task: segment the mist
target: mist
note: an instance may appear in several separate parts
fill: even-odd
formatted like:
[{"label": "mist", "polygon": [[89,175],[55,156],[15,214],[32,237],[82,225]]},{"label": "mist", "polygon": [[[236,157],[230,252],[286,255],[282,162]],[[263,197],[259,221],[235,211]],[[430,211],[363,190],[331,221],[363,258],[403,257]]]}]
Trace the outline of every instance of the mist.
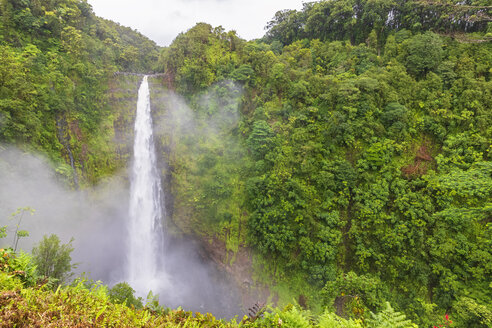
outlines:
[{"label": "mist", "polygon": [[[16,226],[19,222],[19,215],[12,219],[10,215],[19,208],[28,207],[34,209],[34,214],[24,213],[18,229],[29,231],[29,236],[19,240],[18,249],[30,253],[33,247],[41,241],[44,235],[57,234],[63,244],[73,239],[72,263],[77,263],[75,277],[83,273],[91,279],[102,281],[110,286],[125,280],[128,235],[127,226],[128,221],[129,185],[127,168],[92,189],[78,191],[69,189],[65,180],[42,155],[30,153],[5,145],[0,147],[0,226],[8,226],[7,238],[0,239],[0,247],[12,247]],[[210,312],[219,317],[231,318],[242,315],[239,292],[233,281],[210,260],[199,241],[188,235],[165,233],[165,250],[160,259],[162,276],[161,289],[151,291],[159,295],[160,305],[175,308],[179,306],[186,310]],[[199,97],[197,105],[207,113],[201,117],[189,107],[184,99],[170,92],[161,95],[166,101],[161,104],[152,104],[157,107],[165,105],[166,109],[156,122],[156,135],[171,137],[175,140],[185,138],[207,138],[218,139],[223,132],[237,126],[238,115],[237,106],[242,91],[231,83],[227,83]],[[217,102],[217,90],[227,91],[228,101]],[[164,168],[167,163],[161,163]]]},{"label": "mist", "polygon": [[[184,98],[171,90],[163,90],[157,97],[153,97],[153,106],[165,106],[165,115],[158,123],[156,133],[164,133],[170,129],[182,135],[211,136],[219,134],[225,129],[235,127],[239,119],[239,102],[242,96],[243,90],[241,87],[232,81],[227,80],[215,84],[201,94],[195,97],[191,100],[192,104]],[[155,103],[157,100],[160,104]]]},{"label": "mist", "polygon": [[199,95],[188,100],[170,90],[165,90],[154,96],[152,105],[159,108],[155,123],[155,134],[162,139],[162,143],[171,148],[174,153],[187,156],[195,156],[219,149],[226,151],[238,148],[243,150],[238,138],[233,137],[238,134],[239,120],[239,107],[243,92],[243,88],[232,81],[226,80],[213,85]]},{"label": "mist", "polygon": [[[151,101],[154,120],[154,134],[161,150],[160,168],[163,176],[170,173],[169,163],[176,164],[176,155],[179,163],[187,162],[195,166],[210,152],[223,159],[227,153],[241,147],[232,132],[237,129],[239,120],[239,105],[243,92],[242,88],[231,81],[224,81],[213,85],[199,95],[188,100],[168,89],[159,89],[158,84],[150,88],[154,90]],[[180,299],[186,299],[188,294],[192,298],[186,302],[201,311],[212,304],[214,314],[221,313],[227,317],[245,314],[240,309],[239,293],[238,289],[228,276],[211,265],[205,250],[197,239],[181,239],[168,233],[165,237],[165,253],[164,266],[170,277],[170,284],[176,286],[180,293],[173,293],[174,297],[169,297],[171,303],[180,304]],[[183,231],[183,227],[175,228],[180,222],[172,222],[168,219],[166,231],[177,231],[179,236]],[[169,216],[172,216],[172,199],[169,191],[164,190]],[[188,227],[184,227],[185,232],[189,232]],[[197,280],[197,284],[187,282]],[[176,215],[174,220],[181,220]],[[177,276],[181,278],[172,280]]]},{"label": "mist", "polygon": [[3,248],[11,246],[19,215],[14,220],[9,217],[19,208],[30,207],[35,211],[33,215],[24,212],[19,229],[29,231],[29,237],[19,239],[18,248],[30,253],[34,245],[40,242],[44,235],[57,234],[62,243],[68,243],[72,237],[75,250],[72,254],[73,262],[78,263],[77,273],[84,272],[90,273],[96,279],[110,281],[112,276],[117,276],[121,267],[121,251],[124,247],[125,232],[122,222],[126,215],[124,204],[128,198],[124,185],[125,181],[121,178],[115,177],[109,182],[89,192],[78,192],[67,189],[62,182],[63,180],[41,155],[36,155],[9,147],[0,147],[0,226],[8,226],[8,236],[0,241]]}]

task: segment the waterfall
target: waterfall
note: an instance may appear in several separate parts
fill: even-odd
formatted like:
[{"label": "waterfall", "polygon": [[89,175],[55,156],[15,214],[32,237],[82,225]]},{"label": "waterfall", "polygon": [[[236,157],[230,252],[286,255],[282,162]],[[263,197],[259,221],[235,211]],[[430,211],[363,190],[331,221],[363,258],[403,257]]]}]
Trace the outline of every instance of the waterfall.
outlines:
[{"label": "waterfall", "polygon": [[128,255],[127,280],[136,292],[137,296],[145,297],[151,289],[156,294],[163,286],[163,275],[159,269],[159,257],[162,253],[163,237],[163,230],[161,221],[163,217],[163,212],[162,192],[159,173],[156,167],[156,154],[153,136],[148,77],[144,76],[138,92],[138,98],[134,132],[134,155],[130,177],[130,194],[128,236]]},{"label": "waterfall", "polygon": [[[161,187],[160,176],[156,161],[156,152],[153,135],[148,75],[143,78],[139,88],[134,133],[134,152],[130,176],[130,191],[126,266],[123,273],[123,278],[136,291],[135,295],[145,299],[149,291],[159,295],[159,302],[173,308],[183,305],[187,310],[212,312],[217,315],[231,317],[239,313],[239,303],[235,293],[235,286],[229,283],[224,273],[218,271],[212,262],[206,261],[199,251],[199,245],[190,240],[164,234],[165,212],[163,201],[165,192]],[[168,246],[164,247],[164,240]]]}]

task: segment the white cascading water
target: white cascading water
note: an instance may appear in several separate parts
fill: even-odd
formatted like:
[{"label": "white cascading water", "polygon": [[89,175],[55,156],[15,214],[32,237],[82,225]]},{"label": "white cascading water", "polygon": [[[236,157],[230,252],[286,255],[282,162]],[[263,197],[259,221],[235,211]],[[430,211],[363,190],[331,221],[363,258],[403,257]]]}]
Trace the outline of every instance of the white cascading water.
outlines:
[{"label": "white cascading water", "polygon": [[159,271],[159,256],[162,252],[163,235],[161,219],[163,211],[162,192],[159,173],[156,167],[156,154],[153,136],[149,88],[146,75],[142,81],[139,89],[134,134],[134,156],[131,173],[129,216],[129,225],[127,281],[135,290],[137,296],[145,297],[151,289],[156,294],[162,287],[164,277]]}]

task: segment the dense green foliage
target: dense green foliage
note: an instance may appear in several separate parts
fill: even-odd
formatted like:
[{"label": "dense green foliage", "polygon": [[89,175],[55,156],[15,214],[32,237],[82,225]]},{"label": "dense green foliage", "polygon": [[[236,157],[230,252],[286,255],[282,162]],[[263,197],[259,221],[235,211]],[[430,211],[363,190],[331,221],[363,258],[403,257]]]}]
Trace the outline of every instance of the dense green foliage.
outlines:
[{"label": "dense green foliage", "polygon": [[[492,267],[490,224],[492,184],[491,144],[492,92],[492,44],[484,41],[490,38],[490,9],[479,2],[464,4],[437,2],[359,1],[337,0],[306,4],[302,11],[278,12],[263,40],[246,42],[220,29],[202,23],[178,36],[172,45],[163,51],[160,61],[172,84],[187,100],[197,121],[206,125],[214,121],[215,101],[202,101],[220,87],[222,97],[232,98],[232,89],[222,88],[232,81],[242,88],[239,122],[226,130],[218,130],[216,139],[188,136],[168,145],[175,151],[170,158],[175,188],[175,221],[188,223],[188,227],[224,241],[228,250],[236,251],[239,246],[251,246],[261,255],[254,260],[260,282],[267,283],[283,298],[287,284],[311,306],[334,306],[338,312],[369,319],[368,312],[385,309],[385,299],[420,324],[431,325],[447,312],[458,315],[458,325],[484,327],[489,324],[491,302],[490,276]],[[188,156],[190,148],[179,145],[186,140],[197,151]],[[466,15],[469,20],[455,21],[455,15]]]},{"label": "dense green foliage", "polygon": [[[0,0],[0,141],[21,144],[45,151],[58,164],[57,172],[72,182],[79,173],[82,183],[93,183],[122,166],[129,155],[124,143],[113,144],[131,119],[131,107],[120,106],[127,96],[114,87],[115,71],[165,71],[164,83],[183,97],[152,95],[168,104],[155,122],[173,122],[159,133],[172,199],[172,219],[183,230],[200,234],[206,240],[224,245],[225,259],[232,266],[242,248],[254,249],[255,283],[268,286],[281,305],[297,299],[301,306],[323,314],[317,320],[296,307],[265,314],[261,321],[247,324],[262,327],[290,326],[357,327],[413,326],[406,318],[425,327],[439,324],[447,313],[458,327],[490,327],[492,319],[491,263],[492,125],[492,38],[491,9],[486,1],[331,0],[305,4],[301,11],[279,11],[269,25],[264,39],[246,42],[231,32],[202,23],[179,35],[170,47],[163,49],[159,58],[154,44],[134,31],[95,17],[86,1]],[[125,304],[140,307],[129,286],[121,285],[108,292],[74,286],[79,299],[95,301],[75,314],[90,324],[140,326],[165,323],[222,326],[206,315],[195,321],[188,312],[172,311],[162,317],[153,316],[158,306],[132,311]],[[46,290],[25,289],[1,300],[6,314],[14,302],[46,309],[71,293],[70,287],[54,293]],[[15,278],[14,269],[1,275],[3,290],[34,286],[28,273]],[[137,78],[126,86],[127,93],[136,92]],[[332,310],[348,319],[336,318]],[[110,308],[110,317],[100,315]],[[49,301],[34,304],[33,299]]]},{"label": "dense green foliage", "polygon": [[442,33],[455,33],[484,31],[490,21],[490,3],[485,0],[471,0],[459,2],[451,0],[429,1],[381,0],[347,0],[343,1],[330,1],[306,2],[302,11],[286,10],[277,12],[273,20],[269,22],[265,40],[271,43],[277,42],[283,45],[288,45],[300,39],[320,39],[321,41],[350,40],[352,44],[368,43],[380,51],[388,35],[395,31],[404,29],[419,33],[431,30]]},{"label": "dense green foliage", "polygon": [[65,282],[71,275],[71,271],[76,266],[71,263],[71,253],[73,250],[72,243],[73,239],[67,244],[61,245],[59,237],[53,234],[49,236],[44,236],[42,240],[32,249],[33,261],[37,268],[38,273],[43,276],[55,279],[61,283]]},{"label": "dense green foliage", "polygon": [[[157,47],[153,42],[133,30],[95,16],[89,4],[83,0],[44,1],[36,0],[0,0],[0,143],[8,142],[28,146],[32,149],[41,150],[60,166],[58,172],[70,181],[74,175],[83,175],[82,182],[95,182],[101,177],[117,169],[110,141],[113,137],[109,128],[114,125],[108,93],[109,84],[117,71],[150,71],[153,65],[157,65]],[[59,162],[61,157],[72,163],[75,171]]]},{"label": "dense green foliage", "polygon": [[108,292],[109,297],[112,303],[119,304],[124,304],[127,306],[132,306],[137,309],[143,308],[142,300],[134,296],[135,291],[133,289],[127,282],[123,282],[117,284],[111,288]]}]

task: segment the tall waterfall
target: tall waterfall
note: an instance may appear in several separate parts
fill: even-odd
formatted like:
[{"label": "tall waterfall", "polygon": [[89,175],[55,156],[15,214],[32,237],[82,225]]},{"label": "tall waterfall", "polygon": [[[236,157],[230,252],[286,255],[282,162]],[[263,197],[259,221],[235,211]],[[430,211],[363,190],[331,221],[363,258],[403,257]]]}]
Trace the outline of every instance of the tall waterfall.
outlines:
[{"label": "tall waterfall", "polygon": [[127,280],[136,291],[136,295],[145,297],[150,289],[155,293],[162,287],[163,279],[159,270],[159,257],[162,253],[163,235],[161,220],[163,212],[162,192],[159,173],[156,167],[156,154],[153,136],[149,88],[147,77],[145,75],[139,89],[134,134],[134,155],[131,173],[129,216],[128,260],[127,275]]}]

